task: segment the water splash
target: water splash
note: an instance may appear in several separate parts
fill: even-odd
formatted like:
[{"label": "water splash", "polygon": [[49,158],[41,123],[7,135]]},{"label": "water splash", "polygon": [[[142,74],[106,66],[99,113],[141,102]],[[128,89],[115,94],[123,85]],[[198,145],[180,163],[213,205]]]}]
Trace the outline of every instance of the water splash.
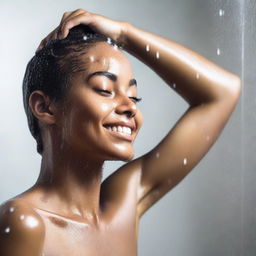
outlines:
[{"label": "water splash", "polygon": [[223,9],[219,9],[219,15],[220,17],[224,16],[225,12]]}]

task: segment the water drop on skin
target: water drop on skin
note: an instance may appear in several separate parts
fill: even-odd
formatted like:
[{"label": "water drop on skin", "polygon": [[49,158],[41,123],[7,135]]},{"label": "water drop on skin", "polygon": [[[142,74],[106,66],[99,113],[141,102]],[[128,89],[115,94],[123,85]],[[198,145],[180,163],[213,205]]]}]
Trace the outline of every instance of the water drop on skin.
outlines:
[{"label": "water drop on skin", "polygon": [[10,227],[7,227],[4,232],[8,234],[9,232],[10,234]]},{"label": "water drop on skin", "polygon": [[31,228],[32,228],[36,227],[39,223],[38,224],[38,220],[31,216],[28,216],[25,221],[27,226]]},{"label": "water drop on skin", "polygon": [[196,79],[199,79],[200,78],[200,74],[198,72],[196,75]]},{"label": "water drop on skin", "polygon": [[150,50],[150,46],[148,45],[146,45],[146,51],[149,52]]},{"label": "water drop on skin", "polygon": [[187,158],[184,158],[183,161],[183,165],[187,165]]},{"label": "water drop on skin", "polygon": [[89,56],[90,62],[94,62],[95,60],[94,56],[90,56],[90,58]]},{"label": "water drop on skin", "polygon": [[22,220],[24,220],[25,216],[23,215],[21,215],[20,218]]},{"label": "water drop on skin", "polygon": [[12,212],[10,213],[14,212],[15,208],[14,210],[14,207],[11,207],[9,210],[9,212]]},{"label": "water drop on skin", "polygon": [[156,158],[159,158],[160,157],[160,153],[156,153]]},{"label": "water drop on skin", "polygon": [[217,55],[220,56],[221,54],[221,52],[219,48],[217,48]]},{"label": "water drop on skin", "polygon": [[108,37],[107,39],[107,43],[110,44],[111,44],[111,38]]},{"label": "water drop on skin", "polygon": [[206,139],[208,142],[210,140],[210,136],[207,136]]},{"label": "water drop on skin", "polygon": [[176,88],[176,84],[174,82],[173,84],[173,88],[175,89]]},{"label": "water drop on skin", "polygon": [[219,12],[219,16],[221,16],[219,17],[224,16],[225,12],[223,9],[220,9]]},{"label": "water drop on skin", "polygon": [[160,53],[158,52],[156,52],[156,58],[159,59],[160,57]]}]

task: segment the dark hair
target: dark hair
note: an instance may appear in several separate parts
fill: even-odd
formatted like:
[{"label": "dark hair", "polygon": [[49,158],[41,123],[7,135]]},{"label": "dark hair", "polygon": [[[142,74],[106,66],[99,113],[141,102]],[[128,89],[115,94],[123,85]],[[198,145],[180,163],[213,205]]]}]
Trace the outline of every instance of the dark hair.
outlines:
[{"label": "dark hair", "polygon": [[100,34],[94,32],[89,26],[80,25],[71,29],[68,36],[62,40],[57,39],[49,42],[47,44],[44,48],[37,52],[29,62],[27,66],[23,81],[23,101],[30,131],[37,143],[37,152],[42,153],[43,149],[43,145],[40,131],[37,118],[33,114],[28,103],[31,93],[36,90],[41,90],[53,100],[55,101],[59,101],[65,98],[69,84],[73,74],[79,72],[86,70],[86,63],[83,62],[81,56],[87,52],[88,48],[94,45],[98,42],[107,42],[112,45],[117,45],[115,41]]}]

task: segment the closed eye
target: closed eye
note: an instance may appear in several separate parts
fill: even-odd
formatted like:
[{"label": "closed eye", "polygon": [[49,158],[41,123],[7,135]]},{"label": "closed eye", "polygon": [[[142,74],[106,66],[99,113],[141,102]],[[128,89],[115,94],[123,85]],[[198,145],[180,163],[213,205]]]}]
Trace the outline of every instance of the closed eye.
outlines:
[{"label": "closed eye", "polygon": [[135,103],[137,103],[141,101],[142,99],[143,98],[132,97],[128,97]]},{"label": "closed eye", "polygon": [[112,95],[112,92],[107,90],[99,89],[95,88],[94,90],[97,92],[98,92],[105,95]]}]

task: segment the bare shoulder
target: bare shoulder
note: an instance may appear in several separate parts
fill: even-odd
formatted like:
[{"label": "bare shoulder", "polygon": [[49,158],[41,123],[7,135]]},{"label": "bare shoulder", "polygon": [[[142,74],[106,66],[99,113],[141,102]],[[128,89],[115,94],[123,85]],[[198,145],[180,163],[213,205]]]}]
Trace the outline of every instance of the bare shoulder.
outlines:
[{"label": "bare shoulder", "polygon": [[15,255],[29,255],[33,256],[40,255],[42,250],[44,240],[45,228],[44,223],[41,217],[33,208],[33,207],[24,201],[18,199],[14,199],[3,203],[0,207],[0,255],[6,255],[4,256]]},{"label": "bare shoulder", "polygon": [[104,199],[108,200],[112,200],[119,199],[125,194],[127,195],[128,190],[133,192],[135,197],[137,197],[140,180],[141,170],[141,166],[139,158],[125,164],[113,173],[106,179],[104,181],[102,184],[102,191]]}]

